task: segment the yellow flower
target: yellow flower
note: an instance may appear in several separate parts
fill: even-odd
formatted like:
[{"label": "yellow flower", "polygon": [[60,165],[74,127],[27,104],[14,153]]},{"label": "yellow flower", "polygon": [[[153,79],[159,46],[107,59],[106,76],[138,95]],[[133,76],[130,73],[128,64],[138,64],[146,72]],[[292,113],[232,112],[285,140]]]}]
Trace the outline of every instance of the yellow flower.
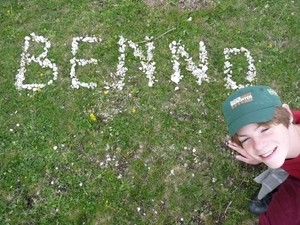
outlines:
[{"label": "yellow flower", "polygon": [[40,74],[41,77],[44,75],[41,71]]},{"label": "yellow flower", "polygon": [[7,10],[7,13],[10,14],[12,12],[9,10]]},{"label": "yellow flower", "polygon": [[105,90],[107,91],[104,91],[105,96],[107,94],[108,94],[109,91]]},{"label": "yellow flower", "polygon": [[136,113],[136,110],[133,106],[132,111],[132,113]]},{"label": "yellow flower", "polygon": [[40,92],[41,90],[40,86],[39,88],[38,86],[36,89],[37,92]]},{"label": "yellow flower", "polygon": [[270,43],[269,46],[271,49],[273,47],[272,43]]},{"label": "yellow flower", "polygon": [[96,121],[96,117],[92,112],[90,115],[90,119],[94,121]]}]

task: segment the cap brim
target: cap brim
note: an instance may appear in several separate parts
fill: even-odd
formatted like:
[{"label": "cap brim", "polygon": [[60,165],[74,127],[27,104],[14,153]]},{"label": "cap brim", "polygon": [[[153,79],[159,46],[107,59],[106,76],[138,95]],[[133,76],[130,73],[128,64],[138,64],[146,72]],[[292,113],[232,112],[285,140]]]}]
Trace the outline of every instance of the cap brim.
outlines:
[{"label": "cap brim", "polygon": [[234,136],[241,128],[249,124],[256,123],[260,123],[270,121],[273,117],[275,113],[275,107],[277,106],[271,106],[273,107],[269,107],[252,112],[245,114],[242,116],[233,121],[228,127],[229,129],[230,136]]}]

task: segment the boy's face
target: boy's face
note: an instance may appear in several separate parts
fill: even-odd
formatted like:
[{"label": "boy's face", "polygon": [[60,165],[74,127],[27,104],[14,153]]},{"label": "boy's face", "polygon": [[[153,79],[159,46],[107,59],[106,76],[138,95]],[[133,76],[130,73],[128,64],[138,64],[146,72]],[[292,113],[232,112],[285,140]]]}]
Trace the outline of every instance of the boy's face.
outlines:
[{"label": "boy's face", "polygon": [[237,132],[238,138],[241,142],[244,149],[250,156],[260,161],[266,165],[271,168],[278,168],[282,166],[286,158],[288,158],[288,152],[291,147],[291,143],[289,129],[282,124],[276,125],[272,125],[268,127],[259,126],[258,124],[250,124],[243,127]]}]

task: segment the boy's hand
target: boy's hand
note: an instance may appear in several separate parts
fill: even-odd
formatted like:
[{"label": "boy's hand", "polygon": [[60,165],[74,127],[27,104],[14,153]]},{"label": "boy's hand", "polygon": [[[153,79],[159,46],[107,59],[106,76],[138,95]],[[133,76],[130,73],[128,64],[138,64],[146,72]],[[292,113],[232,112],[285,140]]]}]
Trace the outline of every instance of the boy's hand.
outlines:
[{"label": "boy's hand", "polygon": [[261,162],[253,158],[249,155],[248,155],[244,149],[233,142],[229,140],[228,143],[228,147],[229,147],[239,153],[241,155],[237,155],[236,158],[238,160],[248,164],[256,165],[260,163],[261,163]]}]

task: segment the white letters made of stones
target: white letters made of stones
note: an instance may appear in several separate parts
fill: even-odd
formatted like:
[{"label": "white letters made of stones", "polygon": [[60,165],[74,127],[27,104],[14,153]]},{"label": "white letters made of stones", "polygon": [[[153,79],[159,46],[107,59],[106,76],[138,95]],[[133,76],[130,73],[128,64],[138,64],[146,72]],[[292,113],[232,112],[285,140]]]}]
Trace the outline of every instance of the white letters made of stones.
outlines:
[{"label": "white letters made of stones", "polygon": [[[47,58],[48,51],[51,46],[50,40],[42,36],[38,36],[34,33],[31,33],[30,36],[25,36],[24,41],[23,51],[21,54],[20,67],[16,76],[15,87],[19,90],[25,89],[36,90],[52,84],[58,78],[58,69],[55,63]],[[113,77],[114,82],[110,83],[104,81],[105,87],[107,89],[114,88],[112,89],[123,90],[125,83],[125,77],[128,69],[125,65],[126,51],[128,45],[133,51],[134,56],[140,60],[141,66],[139,69],[145,74],[148,81],[148,86],[152,87],[157,80],[155,76],[156,70],[156,64],[153,58],[153,50],[156,49],[152,38],[146,37],[144,42],[146,47],[146,53],[139,48],[138,44],[126,39],[121,35],[118,43],[120,56],[119,54],[116,72],[108,75]],[[200,41],[199,46],[199,59],[198,63],[195,63],[186,50],[184,45],[181,44],[181,41],[173,41],[168,45],[172,55],[171,61],[173,65],[173,73],[170,78],[173,83],[178,84],[183,77],[180,68],[180,57],[184,59],[187,64],[186,69],[191,72],[196,79],[197,84],[201,85],[203,81],[209,82],[209,78],[207,74],[208,68],[208,54],[204,42]],[[93,43],[102,42],[101,38],[93,36],[91,37],[73,37],[71,53],[73,57],[70,61],[71,65],[70,75],[72,88],[89,88],[93,89],[97,87],[97,84],[93,82],[88,83],[84,82],[81,82],[76,74],[76,66],[84,66],[88,64],[97,64],[98,60],[93,58],[87,59],[78,59],[76,56],[80,42]],[[244,53],[245,56],[248,63],[248,71],[245,78],[251,83],[256,78],[256,69],[254,65],[254,61],[249,52],[246,48],[243,47],[239,48],[225,48],[224,51],[225,60],[224,65],[225,83],[225,87],[229,89],[237,89],[245,86],[237,83],[233,80],[232,67],[230,60],[233,53],[234,55]],[[25,84],[26,66],[31,63],[36,63],[43,68],[48,68],[52,70],[53,77],[46,83]],[[44,51],[37,57],[28,53],[30,42],[44,43]]]}]

